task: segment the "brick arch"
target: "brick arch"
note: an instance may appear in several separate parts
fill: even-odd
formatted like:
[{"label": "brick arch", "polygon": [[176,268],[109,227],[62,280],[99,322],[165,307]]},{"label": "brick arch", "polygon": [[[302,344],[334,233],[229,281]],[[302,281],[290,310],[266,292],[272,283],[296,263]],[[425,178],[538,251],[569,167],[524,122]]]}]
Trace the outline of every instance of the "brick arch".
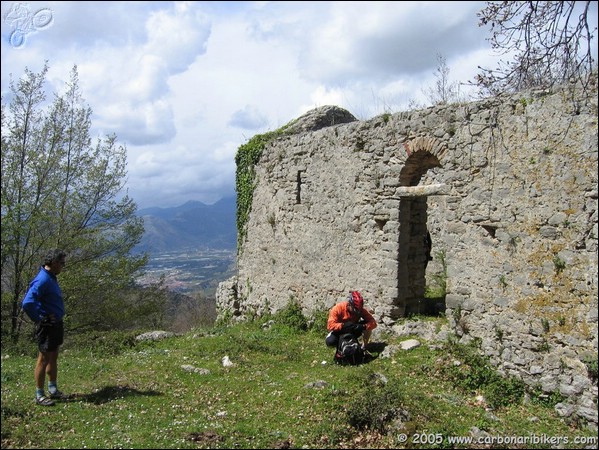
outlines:
[{"label": "brick arch", "polygon": [[434,156],[439,160],[441,160],[447,151],[447,147],[445,143],[435,138],[421,136],[415,138],[410,141],[404,143],[404,147],[408,153],[408,155],[422,151],[428,152]]},{"label": "brick arch", "polygon": [[417,137],[409,141],[404,143],[404,148],[408,156],[399,178],[400,186],[416,186],[426,171],[435,167],[442,167],[441,161],[446,152],[447,148],[445,144],[437,139],[428,137]]}]

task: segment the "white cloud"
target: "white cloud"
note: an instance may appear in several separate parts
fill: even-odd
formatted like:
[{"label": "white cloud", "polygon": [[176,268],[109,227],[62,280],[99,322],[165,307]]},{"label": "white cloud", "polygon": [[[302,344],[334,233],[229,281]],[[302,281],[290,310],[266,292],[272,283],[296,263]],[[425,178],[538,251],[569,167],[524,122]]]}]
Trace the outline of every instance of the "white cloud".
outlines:
[{"label": "white cloud", "polygon": [[316,29],[303,43],[301,68],[303,76],[335,85],[340,85],[363,80],[371,82],[391,81],[401,76],[411,76],[436,66],[436,53],[443,53],[448,59],[457,53],[465,54],[484,45],[484,32],[476,27],[476,13],[479,2],[464,2],[459,6],[454,2],[404,2],[398,5],[388,2],[334,2],[330,18],[323,26]]},{"label": "white cloud", "polygon": [[143,50],[145,54],[155,55],[168,71],[170,73],[177,73],[185,70],[197,57],[205,52],[208,38],[210,34],[210,21],[204,14],[193,6],[193,2],[177,2],[173,11],[162,10],[151,13],[146,23],[146,28],[149,39]]},{"label": "white cloud", "polygon": [[61,89],[76,64],[82,95],[93,111],[93,135],[115,134],[128,150],[128,190],[140,207],[180,205],[192,199],[210,203],[235,193],[235,154],[239,146],[258,133],[276,129],[314,107],[332,104],[345,108],[360,119],[407,108],[410,102],[425,103],[422,90],[433,85],[438,53],[445,57],[453,80],[472,81],[479,65],[491,66],[494,60],[486,40],[489,31],[478,27],[477,13],[487,2],[137,2],[20,2],[31,14],[47,8],[52,14],[51,22],[44,28],[26,30],[24,44],[16,49],[9,40],[17,22],[4,19],[15,3],[2,1],[2,95],[7,100],[9,74],[19,78],[26,67],[38,73],[48,59],[48,85],[51,90]]}]

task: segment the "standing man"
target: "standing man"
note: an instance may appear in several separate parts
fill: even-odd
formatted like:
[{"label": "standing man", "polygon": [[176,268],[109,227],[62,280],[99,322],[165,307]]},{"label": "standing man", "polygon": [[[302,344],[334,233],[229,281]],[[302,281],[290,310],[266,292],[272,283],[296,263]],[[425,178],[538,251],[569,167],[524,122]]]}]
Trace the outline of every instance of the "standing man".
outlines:
[{"label": "standing man", "polygon": [[[63,343],[64,333],[63,321],[64,313],[64,305],[62,293],[57,280],[57,276],[65,266],[66,260],[66,253],[61,250],[53,250],[47,254],[39,272],[30,284],[29,288],[22,302],[22,308],[35,323],[35,333],[37,340],[39,352],[34,374],[36,385],[36,404],[43,406],[53,406],[55,403],[53,399],[63,399],[67,397],[57,388],[57,378],[58,368],[57,363],[59,346]],[[46,396],[44,389],[46,374],[49,380],[48,386],[49,396]]]}]

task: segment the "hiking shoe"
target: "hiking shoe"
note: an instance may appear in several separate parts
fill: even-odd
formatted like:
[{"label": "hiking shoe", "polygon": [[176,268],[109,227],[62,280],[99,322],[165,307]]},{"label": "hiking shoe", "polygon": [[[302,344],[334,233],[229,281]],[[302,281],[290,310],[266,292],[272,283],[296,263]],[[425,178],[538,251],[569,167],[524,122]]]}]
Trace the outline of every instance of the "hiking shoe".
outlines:
[{"label": "hiking shoe", "polygon": [[62,392],[58,390],[53,393],[50,393],[49,397],[52,399],[63,400],[68,398],[69,397]]},{"label": "hiking shoe", "polygon": [[51,399],[50,398],[45,396],[40,396],[42,397],[36,397],[35,401],[37,405],[44,406],[54,406],[55,404],[55,402]]}]

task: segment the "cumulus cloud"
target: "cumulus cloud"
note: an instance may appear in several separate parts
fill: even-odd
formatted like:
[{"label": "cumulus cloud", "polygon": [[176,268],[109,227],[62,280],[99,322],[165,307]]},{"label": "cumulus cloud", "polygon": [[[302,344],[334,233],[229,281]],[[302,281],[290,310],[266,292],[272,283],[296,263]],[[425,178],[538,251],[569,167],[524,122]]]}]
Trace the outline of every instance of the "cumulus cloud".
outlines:
[{"label": "cumulus cloud", "polygon": [[331,104],[345,108],[362,120],[381,113],[405,110],[411,102],[426,103],[422,90],[433,85],[438,53],[445,57],[453,80],[470,81],[479,67],[493,61],[485,29],[479,28],[476,14],[486,2],[58,2],[22,2],[31,14],[48,7],[53,17],[47,27],[27,31],[25,43],[17,48],[9,41],[16,23],[6,18],[13,2],[2,2],[2,96],[8,100],[9,73],[19,78],[26,67],[37,73],[49,61],[48,85],[52,91],[61,89],[76,64],[82,95],[93,111],[93,135],[115,134],[128,150],[128,191],[140,208],[176,206],[193,199],[210,203],[235,194],[235,156],[237,149],[254,135],[279,128],[310,109]]},{"label": "cumulus cloud", "polygon": [[148,40],[143,49],[144,54],[153,54],[170,73],[177,73],[187,69],[195,59],[206,51],[207,41],[210,35],[210,21],[208,17],[193,6],[193,2],[179,2],[174,5],[174,10],[163,10],[152,12],[146,22]]}]

